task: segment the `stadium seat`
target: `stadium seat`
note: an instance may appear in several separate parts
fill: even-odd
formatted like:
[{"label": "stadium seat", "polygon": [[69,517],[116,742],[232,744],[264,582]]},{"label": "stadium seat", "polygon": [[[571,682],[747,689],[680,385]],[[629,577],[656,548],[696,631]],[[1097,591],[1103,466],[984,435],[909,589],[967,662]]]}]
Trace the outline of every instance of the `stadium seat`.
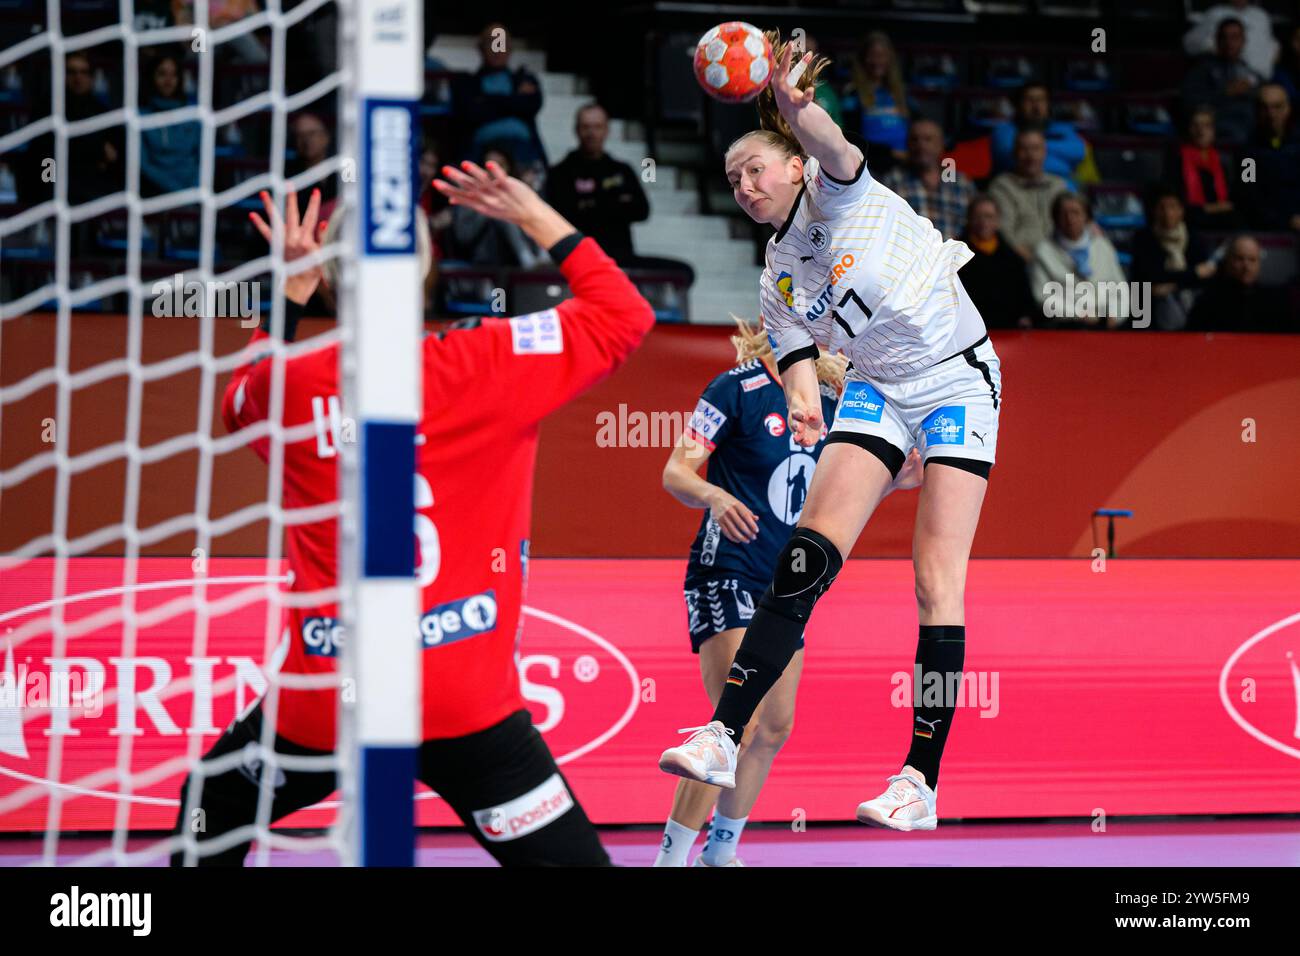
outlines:
[{"label": "stadium seat", "polygon": [[1112,89],[1114,84],[1111,68],[1107,61],[1094,57],[1073,57],[1066,60],[1061,69],[1060,84],[1063,89],[1083,92],[1100,91]]},{"label": "stadium seat", "polygon": [[1039,0],[1037,11],[1040,15],[1051,17],[1092,17],[1099,16],[1101,12],[1101,6],[1099,0]]},{"label": "stadium seat", "polygon": [[1076,92],[1059,92],[1053,95],[1051,108],[1053,120],[1069,123],[1082,133],[1089,133],[1100,131],[1103,127],[1102,116],[1093,104],[1095,96]]},{"label": "stadium seat", "polygon": [[949,91],[961,84],[965,65],[964,58],[959,51],[951,49],[940,49],[925,48],[903,52],[908,67],[907,73],[909,86],[912,90]]},{"label": "stadium seat", "polygon": [[1028,14],[1030,10],[1029,0],[964,0],[964,6],[968,13],[989,13]]},{"label": "stadium seat", "polygon": [[1125,132],[1150,136],[1171,137],[1176,135],[1173,113],[1166,102],[1157,99],[1143,98],[1128,101],[1121,106],[1122,126]]},{"label": "stadium seat", "polygon": [[1145,212],[1139,187],[1122,185],[1104,184],[1091,187],[1089,191],[1095,221],[1105,230],[1120,229],[1135,229],[1146,225]]},{"label": "stadium seat", "polygon": [[458,260],[444,260],[439,263],[439,281],[444,297],[440,311],[452,316],[474,316],[489,315],[493,313],[493,290],[500,287],[493,270],[479,268]]},{"label": "stadium seat", "polygon": [[928,90],[922,91],[918,90],[912,92],[912,98],[915,102],[919,116],[933,121],[940,125],[946,132],[951,129],[951,122],[949,106],[949,97],[941,91]]},{"label": "stadium seat", "polygon": [[1012,52],[989,55],[976,78],[985,85],[998,89],[1018,89],[1039,76],[1034,64],[1027,56]]},{"label": "stadium seat", "polygon": [[1001,92],[978,92],[960,93],[955,96],[958,116],[963,126],[978,129],[987,129],[1012,117],[1014,113],[1014,108],[1009,97]]},{"label": "stadium seat", "polygon": [[521,273],[511,276],[508,310],[511,314],[525,314],[542,311],[554,307],[564,300],[571,298],[572,294],[563,276],[557,272],[538,274]]},{"label": "stadium seat", "polygon": [[1164,180],[1166,156],[1169,148],[1168,140],[1103,134],[1093,138],[1094,157],[1103,181],[1136,184],[1158,183]]}]

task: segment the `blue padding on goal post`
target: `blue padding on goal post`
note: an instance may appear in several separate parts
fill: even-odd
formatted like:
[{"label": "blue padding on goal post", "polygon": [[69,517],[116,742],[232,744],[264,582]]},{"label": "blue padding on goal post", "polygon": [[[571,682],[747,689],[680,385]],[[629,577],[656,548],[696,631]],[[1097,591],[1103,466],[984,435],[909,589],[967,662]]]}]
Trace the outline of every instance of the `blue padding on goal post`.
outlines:
[{"label": "blue padding on goal post", "polygon": [[361,866],[410,867],[414,865],[414,784],[417,748],[406,746],[366,746],[361,749],[360,781]]},{"label": "blue padding on goal post", "polygon": [[417,428],[413,423],[367,422],[362,425],[361,444],[361,472],[363,576],[369,578],[412,578],[415,573],[414,523],[415,509],[414,477],[416,469],[415,437]]}]

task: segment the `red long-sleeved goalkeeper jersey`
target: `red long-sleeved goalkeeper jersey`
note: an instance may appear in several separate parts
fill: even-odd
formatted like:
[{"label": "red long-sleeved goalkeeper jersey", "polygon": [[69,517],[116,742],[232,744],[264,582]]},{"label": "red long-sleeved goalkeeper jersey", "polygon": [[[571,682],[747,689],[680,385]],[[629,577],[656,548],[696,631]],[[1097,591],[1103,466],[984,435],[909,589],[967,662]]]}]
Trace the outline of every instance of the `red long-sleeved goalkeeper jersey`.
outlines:
[{"label": "red long-sleeved goalkeeper jersey", "polygon": [[[535,456],[541,419],[621,366],[653,324],[653,312],[627,277],[591,238],[583,238],[559,265],[575,296],[554,309],[524,317],[474,320],[423,340],[423,407],[417,435],[416,515],[413,539],[425,613],[412,640],[421,642],[423,739],[461,736],[484,729],[524,706],[514,657],[525,579]],[[287,360],[284,375],[283,424],[287,427],[316,422],[314,438],[284,444],[283,503],[289,509],[334,502],[338,489],[337,446],[340,436],[337,344]],[[287,609],[288,650],[281,672],[307,674],[335,671],[341,634],[335,604]],[[337,520],[331,519],[285,529],[293,591],[308,592],[334,587],[338,573]],[[327,750],[335,747],[337,689],[298,690],[281,688],[276,730],[298,744]],[[256,358],[260,330],[255,333],[248,363],[237,369],[225,393],[222,416],[232,432],[269,415],[272,362]],[[252,447],[266,460],[269,442],[259,439]]]}]

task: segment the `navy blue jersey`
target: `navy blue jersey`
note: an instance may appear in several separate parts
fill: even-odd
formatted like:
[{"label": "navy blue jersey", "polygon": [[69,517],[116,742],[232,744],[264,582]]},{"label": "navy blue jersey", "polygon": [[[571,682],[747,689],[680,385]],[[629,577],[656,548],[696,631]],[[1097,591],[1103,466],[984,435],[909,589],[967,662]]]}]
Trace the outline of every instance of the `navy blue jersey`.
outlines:
[{"label": "navy blue jersey", "polygon": [[[688,424],[689,435],[710,450],[706,479],[735,497],[754,513],[760,530],[754,542],[738,544],[727,539],[707,508],[690,552],[686,576],[687,583],[722,574],[737,578],[756,591],[768,587],[779,552],[792,532],[802,510],[820,452],[825,445],[825,434],[813,448],[803,448],[794,441],[788,423],[788,409],[782,385],[758,359],[743,363],[716,377],[705,389]],[[832,387],[821,384],[822,414],[828,429],[833,419],[838,397]]]}]

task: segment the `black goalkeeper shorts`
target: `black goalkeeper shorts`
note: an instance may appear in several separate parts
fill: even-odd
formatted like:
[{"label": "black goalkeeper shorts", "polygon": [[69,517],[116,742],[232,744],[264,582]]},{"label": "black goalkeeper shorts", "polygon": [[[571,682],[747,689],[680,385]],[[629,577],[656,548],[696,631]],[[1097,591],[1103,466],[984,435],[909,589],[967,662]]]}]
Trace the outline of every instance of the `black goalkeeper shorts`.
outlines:
[{"label": "black goalkeeper shorts", "polygon": [[[458,815],[477,841],[503,866],[607,866],[611,863],[592,825],[525,709],[481,731],[463,737],[422,742],[418,752],[418,778],[441,796]],[[199,856],[186,861],[183,849],[172,856],[172,865],[241,866],[252,844],[250,838],[218,852],[203,854],[203,843],[255,822],[264,766],[252,760],[205,779],[193,813],[187,811],[189,788],[197,786],[195,773],[190,774],[181,790],[181,806],[174,835],[194,829],[200,848]],[[271,823],[324,799],[336,789],[335,772],[277,768],[270,818]],[[203,758],[206,762],[261,741],[263,715],[260,701],[248,714],[232,723]],[[328,755],[323,751],[303,747],[276,735],[275,752],[306,756]]]}]

